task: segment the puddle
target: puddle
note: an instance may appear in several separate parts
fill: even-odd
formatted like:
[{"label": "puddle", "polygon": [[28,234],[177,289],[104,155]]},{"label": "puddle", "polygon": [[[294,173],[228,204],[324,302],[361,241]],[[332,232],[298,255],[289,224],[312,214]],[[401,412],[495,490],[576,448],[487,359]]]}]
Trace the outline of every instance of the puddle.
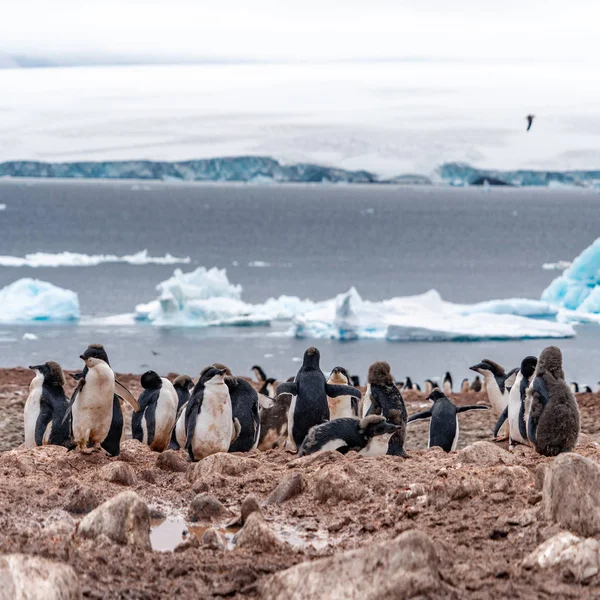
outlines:
[{"label": "puddle", "polygon": [[[194,535],[200,540],[203,534],[210,526],[198,526],[187,522],[183,519],[152,519],[150,536],[152,547],[155,551],[169,552],[174,550],[176,546],[187,539],[189,535]],[[297,527],[287,526],[269,520],[269,524],[279,538],[296,548],[304,548],[311,547],[317,550],[321,550],[327,547],[332,541],[327,531],[300,531]],[[227,550],[232,550],[235,546],[233,539],[239,528],[225,528],[221,526],[212,526],[225,538]]]}]

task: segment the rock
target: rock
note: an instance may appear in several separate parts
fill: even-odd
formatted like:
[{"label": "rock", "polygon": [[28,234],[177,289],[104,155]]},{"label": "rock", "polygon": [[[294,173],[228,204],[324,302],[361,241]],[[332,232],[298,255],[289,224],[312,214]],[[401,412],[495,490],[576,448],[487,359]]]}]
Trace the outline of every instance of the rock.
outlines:
[{"label": "rock", "polygon": [[239,527],[243,526],[247,519],[249,515],[254,512],[258,512],[262,517],[262,512],[258,498],[254,494],[249,494],[242,503],[241,508],[241,512],[240,516],[236,518],[227,524],[227,527]]},{"label": "rock", "polygon": [[350,501],[357,500],[365,494],[365,488],[351,475],[356,476],[355,470],[349,467],[340,468],[340,465],[330,465],[320,470],[316,476],[315,493],[316,499],[321,502],[325,502],[330,499],[338,501]]},{"label": "rock", "polygon": [[305,467],[322,464],[336,462],[342,460],[343,456],[341,453],[334,450],[326,450],[324,451],[320,451],[310,455],[298,458],[288,463],[288,468]]},{"label": "rock", "polygon": [[562,531],[539,546],[523,560],[523,568],[530,569],[535,567],[548,568],[562,567],[578,583],[585,582],[597,575],[600,569],[600,542],[592,538],[582,539],[566,531]]},{"label": "rock", "polygon": [[181,457],[179,453],[173,450],[166,450],[158,455],[156,462],[156,466],[162,470],[174,472],[183,472],[187,471],[188,465],[186,461]]},{"label": "rock", "polygon": [[69,565],[30,555],[16,554],[0,555],[0,597],[12,600],[31,600],[35,599],[46,600],[78,600],[82,597],[78,579],[76,573]]},{"label": "rock", "polygon": [[533,524],[537,521],[538,517],[538,509],[526,509],[515,515],[509,517],[505,520],[508,525],[515,525],[523,527],[526,527]]},{"label": "rock", "polygon": [[459,460],[467,464],[476,464],[482,466],[509,465],[515,464],[516,460],[513,455],[499,446],[489,442],[481,441],[477,441],[462,449],[458,454]]},{"label": "rock", "polygon": [[70,494],[64,506],[65,510],[73,513],[80,514],[87,513],[96,508],[100,503],[98,498],[93,489],[80,485],[74,488]]},{"label": "rock", "polygon": [[267,504],[281,504],[299,495],[305,490],[307,485],[305,477],[300,473],[297,472],[285,477],[270,494],[267,500]]},{"label": "rock", "polygon": [[155,484],[156,482],[156,477],[154,473],[151,469],[143,469],[143,470],[139,472],[139,474],[140,478],[148,483]]},{"label": "rock", "polygon": [[254,552],[271,552],[284,549],[288,546],[276,536],[264,519],[262,513],[258,512],[253,512],[248,516],[243,527],[237,535],[235,541],[237,547],[250,549]]},{"label": "rock", "polygon": [[216,519],[222,518],[230,514],[223,504],[218,499],[211,495],[206,493],[201,493],[194,497],[188,509],[188,520],[194,522],[209,522]]},{"label": "rock", "polygon": [[125,491],[105,502],[83,518],[79,525],[78,535],[88,538],[95,538],[101,534],[105,535],[114,542],[125,545],[137,546],[146,549],[151,549],[150,536],[150,519],[148,506],[134,491]]},{"label": "rock", "polygon": [[544,482],[545,478],[549,465],[544,463],[541,463],[536,466],[534,478],[534,486],[535,490],[540,491],[543,489]]},{"label": "rock", "polygon": [[213,528],[207,528],[204,532],[200,541],[202,545],[210,549],[217,550],[226,550],[226,543],[222,535],[218,531]]},{"label": "rock", "polygon": [[44,528],[44,533],[49,537],[70,535],[74,533],[76,526],[75,522],[71,516],[67,514],[64,517],[55,519],[48,522]]},{"label": "rock", "polygon": [[346,600],[392,600],[417,597],[449,597],[449,591],[440,579],[438,571],[438,559],[433,543],[427,535],[415,530],[411,530],[403,533],[393,540],[367,546],[356,550],[337,553],[333,556],[310,562],[304,562],[268,578],[262,585],[262,600],[276,600],[282,598],[289,600],[319,600],[325,598],[342,598]]},{"label": "rock", "polygon": [[222,452],[211,455],[196,463],[188,467],[186,474],[186,478],[193,483],[196,479],[201,479],[213,475],[238,476],[258,468],[260,464],[256,459],[247,458],[232,454]]},{"label": "rock", "polygon": [[480,495],[484,488],[481,479],[470,474],[458,472],[450,472],[447,477],[435,479],[427,499],[433,504],[440,506],[444,505],[449,501],[460,501]]},{"label": "rock", "polygon": [[600,533],[600,466],[591,460],[574,453],[566,453],[558,456],[550,465],[546,474],[543,488],[542,509],[546,519],[556,522],[562,527],[570,530],[579,535],[587,537],[594,536]]},{"label": "rock", "polygon": [[518,466],[503,466],[491,470],[493,481],[491,488],[491,492],[500,492],[510,494],[523,489],[533,484],[533,477],[530,471],[524,467]]},{"label": "rock", "polygon": [[120,461],[116,462],[111,462],[100,469],[100,477],[110,482],[126,486],[131,486],[135,484],[135,478],[133,470],[126,464]]}]

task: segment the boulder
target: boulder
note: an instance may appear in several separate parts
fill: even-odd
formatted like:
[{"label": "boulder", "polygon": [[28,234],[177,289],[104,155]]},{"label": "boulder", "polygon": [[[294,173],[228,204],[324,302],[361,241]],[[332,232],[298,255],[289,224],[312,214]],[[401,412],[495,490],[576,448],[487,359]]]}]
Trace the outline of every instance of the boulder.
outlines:
[{"label": "boulder", "polygon": [[195,496],[190,505],[188,511],[188,520],[192,522],[209,522],[229,515],[230,513],[220,501],[212,495],[206,493],[202,493]]},{"label": "boulder", "polygon": [[112,541],[120,544],[136,546],[146,549],[151,549],[150,534],[150,518],[148,506],[134,491],[125,491],[105,502],[83,518],[79,525],[78,535],[87,538],[96,538],[102,534],[106,536]]},{"label": "boulder", "polygon": [[315,480],[315,497],[320,502],[325,502],[330,499],[337,501],[352,501],[357,500],[365,494],[365,488],[360,482],[356,480],[356,473],[351,467],[341,468],[340,465],[334,464],[322,468],[318,473]]},{"label": "boulder", "polygon": [[100,503],[98,498],[94,490],[86,486],[78,485],[71,492],[64,506],[65,510],[73,513],[80,514],[87,513],[96,508]]},{"label": "boulder", "polygon": [[237,535],[235,539],[236,546],[239,548],[247,548],[254,552],[272,552],[286,548],[287,546],[284,542],[279,539],[266,522],[261,512],[252,512],[246,519],[243,527]]},{"label": "boulder", "polygon": [[0,597],[12,600],[77,600],[81,599],[81,591],[76,573],[69,565],[52,561],[32,555],[14,554],[0,555]]},{"label": "boulder", "polygon": [[117,462],[112,462],[101,468],[99,473],[101,478],[105,479],[107,481],[125,486],[131,486],[135,484],[135,477],[132,468],[123,462],[119,461]]},{"label": "boulder", "polygon": [[181,457],[180,453],[173,450],[166,450],[158,455],[156,462],[156,466],[164,471],[179,472],[184,472],[187,470],[188,466],[187,462]]},{"label": "boulder", "polygon": [[204,546],[210,549],[217,550],[225,550],[227,546],[225,540],[221,534],[216,529],[212,528],[207,528],[202,535],[200,542]]},{"label": "boulder", "polygon": [[262,600],[277,600],[281,598],[288,600],[320,600],[324,598],[338,598],[346,600],[396,600],[400,598],[427,597],[443,597],[449,593],[438,574],[438,559],[433,543],[427,535],[415,530],[411,530],[403,533],[393,540],[367,546],[356,550],[337,553],[330,557],[310,562],[304,562],[268,578],[262,585]]},{"label": "boulder", "polygon": [[270,494],[267,500],[267,504],[281,504],[301,494],[306,488],[307,483],[305,477],[300,473],[297,472],[285,477]]},{"label": "boulder", "polygon": [[345,456],[335,450],[323,450],[310,455],[304,456],[293,460],[288,463],[288,468],[305,467],[341,461]]},{"label": "boulder", "polygon": [[209,456],[194,464],[189,466],[186,473],[186,477],[189,481],[194,482],[198,479],[202,479],[213,475],[238,476],[258,468],[260,464],[257,460],[227,453],[220,452]]},{"label": "boulder", "polygon": [[546,518],[579,535],[589,537],[600,534],[600,466],[591,460],[574,453],[565,453],[558,456],[550,465],[545,476],[542,497],[542,510]]},{"label": "boulder", "polygon": [[481,441],[477,441],[467,446],[458,453],[458,457],[460,461],[466,464],[475,464],[481,466],[511,465],[516,464],[516,458],[509,452],[497,445],[489,442]]}]

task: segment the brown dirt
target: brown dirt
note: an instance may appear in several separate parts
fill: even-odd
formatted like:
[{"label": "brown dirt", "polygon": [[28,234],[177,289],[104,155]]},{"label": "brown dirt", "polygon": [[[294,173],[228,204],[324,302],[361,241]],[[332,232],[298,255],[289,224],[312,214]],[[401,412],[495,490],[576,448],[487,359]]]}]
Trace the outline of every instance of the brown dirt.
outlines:
[{"label": "brown dirt", "polygon": [[[519,566],[523,558],[558,529],[540,519],[536,512],[541,496],[534,483],[536,466],[552,461],[522,447],[503,463],[489,466],[469,462],[459,453],[444,454],[440,449],[425,450],[428,422],[410,424],[406,447],[411,459],[390,457],[362,458],[355,453],[298,459],[280,449],[246,455],[256,460],[256,467],[235,476],[210,474],[192,483],[186,473],[166,471],[156,465],[158,455],[135,441],[124,442],[121,457],[110,459],[100,454],[84,455],[56,447],[10,450],[22,442],[22,411],[32,373],[25,369],[0,370],[0,500],[0,548],[2,552],[24,552],[70,563],[78,574],[85,598],[147,599],[172,598],[258,597],[258,588],[266,576],[296,563],[389,539],[408,529],[420,529],[435,541],[441,560],[441,576],[452,592],[440,592],[439,597],[472,598],[588,598],[600,595],[600,579],[597,575],[587,587],[570,582],[560,570],[526,571]],[[236,515],[245,496],[253,493],[263,502],[281,479],[295,472],[303,473],[308,486],[300,495],[283,504],[262,506],[269,525],[289,545],[260,554],[249,549],[217,550],[191,545],[182,552],[152,552],[81,539],[73,535],[80,515],[71,515],[63,510],[75,488],[93,489],[100,503],[126,489],[134,489],[149,505],[154,516],[185,518],[190,501],[200,492],[211,493]],[[583,434],[577,452],[600,463],[599,430],[600,396],[593,394],[579,395]],[[489,410],[460,414],[461,448],[480,440],[490,441],[494,420]],[[316,500],[324,497],[319,485],[329,470],[344,475],[350,500]],[[134,473],[134,483],[130,488],[100,479],[99,471],[105,464],[124,461]],[[405,396],[409,415],[423,409],[424,396],[412,392]],[[454,395],[457,404],[486,403],[485,394]],[[128,375],[117,376],[136,394],[140,392],[139,377]]]}]

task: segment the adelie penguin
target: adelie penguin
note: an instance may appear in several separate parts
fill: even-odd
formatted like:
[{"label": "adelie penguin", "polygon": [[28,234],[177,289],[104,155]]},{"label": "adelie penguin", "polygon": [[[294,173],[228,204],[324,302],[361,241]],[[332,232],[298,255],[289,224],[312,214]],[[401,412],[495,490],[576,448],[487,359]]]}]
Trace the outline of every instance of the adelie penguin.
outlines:
[{"label": "adelie penguin", "polygon": [[497,436],[503,423],[508,419],[509,427],[509,449],[513,450],[516,444],[531,445],[527,435],[527,430],[525,418],[525,411],[526,393],[537,364],[537,358],[533,356],[527,356],[522,362],[516,377],[515,382],[510,391],[508,405],[504,410],[499,418],[494,430],[494,436]]},{"label": "adelie penguin", "polygon": [[137,401],[127,389],[116,380],[109,363],[107,353],[101,344],[91,344],[80,357],[86,363],[82,374],[77,377],[78,384],[71,398],[64,418],[65,422],[71,414],[72,437],[77,449],[88,452],[88,448],[97,449],[101,447],[113,456],[120,454],[120,445],[123,427],[123,416],[119,399],[121,397],[129,402],[135,411],[140,410]]},{"label": "adelie penguin", "polygon": [[210,367],[203,371],[198,382],[194,388],[184,414],[186,430],[186,439],[184,445],[191,460],[196,461],[219,452],[227,452],[235,436],[231,400],[228,387],[225,382],[226,369]]},{"label": "adelie penguin", "polygon": [[428,443],[428,448],[436,446],[440,447],[446,452],[454,451],[458,445],[459,435],[458,413],[467,411],[480,409],[487,410],[487,406],[474,405],[458,407],[448,398],[444,394],[441,390],[436,389],[431,392],[427,399],[433,402],[433,406],[430,410],[421,412],[413,415],[408,418],[409,423],[416,420],[431,418],[430,425]]},{"label": "adelie penguin", "polygon": [[397,456],[407,457],[404,446],[406,432],[407,412],[402,396],[391,373],[390,365],[384,361],[379,361],[370,365],[368,373],[368,388],[365,397],[366,410],[363,406],[363,416],[368,416],[372,414],[384,416],[390,423],[397,426],[397,430],[390,439],[387,454]]},{"label": "adelie penguin", "polygon": [[561,453],[572,451],[576,445],[580,429],[580,416],[577,402],[573,393],[565,381],[562,366],[562,353],[558,347],[551,346],[544,349],[539,357],[533,380],[527,391],[527,433],[537,452],[546,456],[555,456]]},{"label": "adelie penguin", "polygon": [[465,378],[462,382],[461,385],[461,393],[465,393],[469,392],[471,388],[470,385],[469,380]]},{"label": "adelie penguin", "polygon": [[[358,416],[358,401],[355,396],[345,395],[334,398],[328,397],[328,403],[330,414],[330,420],[341,418]],[[327,383],[335,385],[352,385],[350,376],[345,368],[337,366],[333,369]]]},{"label": "adelie penguin", "polygon": [[489,400],[492,406],[492,410],[495,416],[499,417],[502,413],[508,404],[508,397],[510,388],[514,383],[518,369],[513,369],[508,373],[498,364],[488,359],[484,359],[479,363],[469,368],[482,375],[484,379]]},{"label": "adelie penguin", "polygon": [[481,392],[482,390],[482,384],[479,375],[477,375],[471,384],[470,389],[475,392]]},{"label": "adelie penguin", "polygon": [[[177,394],[178,400],[176,425],[173,429],[169,446],[170,449],[179,450],[180,446],[177,440],[177,424],[190,397],[190,392],[194,386],[192,379],[186,375],[179,375],[173,382],[173,386]],[[182,428],[180,436],[183,440],[185,437],[185,418],[182,424]]]},{"label": "adelie penguin", "polygon": [[391,436],[399,430],[398,426],[388,423],[384,417],[379,415],[371,415],[360,420],[356,418],[340,418],[312,427],[306,437],[299,451],[300,456],[309,455],[321,450],[336,450],[344,454],[351,450],[357,451],[364,456],[379,456],[387,453],[389,443]]},{"label": "adelie penguin", "polygon": [[292,398],[291,394],[286,393],[282,393],[275,398],[270,406],[262,408],[260,412],[260,433],[258,447],[259,450],[264,451],[278,447],[283,447],[287,439],[288,421],[288,414]]},{"label": "adelie penguin", "polygon": [[63,422],[68,404],[64,390],[65,381],[62,369],[58,363],[52,361],[29,367],[36,374],[29,386],[29,394],[24,408],[25,442],[26,447],[33,447],[48,444],[70,447],[70,422]]},{"label": "adelie penguin", "polygon": [[289,393],[293,396],[288,414],[288,449],[295,451],[300,447],[310,428],[329,420],[330,413],[327,398],[334,398],[347,395],[360,398],[362,393],[356,388],[346,385],[328,384],[320,368],[320,353],[315,347],[311,347],[305,351],[302,365],[295,378],[294,382],[279,384],[278,393]]},{"label": "adelie penguin", "polygon": [[451,375],[449,372],[446,372],[443,381],[443,385],[442,389],[443,389],[445,395],[448,395],[452,393],[453,389],[453,383]]},{"label": "adelie penguin", "polygon": [[132,438],[136,439],[149,446],[152,450],[160,452],[166,450],[169,445],[177,417],[178,395],[172,383],[168,379],[160,377],[155,371],[146,371],[141,378],[141,384],[144,390],[138,399],[139,411],[132,414]]}]

